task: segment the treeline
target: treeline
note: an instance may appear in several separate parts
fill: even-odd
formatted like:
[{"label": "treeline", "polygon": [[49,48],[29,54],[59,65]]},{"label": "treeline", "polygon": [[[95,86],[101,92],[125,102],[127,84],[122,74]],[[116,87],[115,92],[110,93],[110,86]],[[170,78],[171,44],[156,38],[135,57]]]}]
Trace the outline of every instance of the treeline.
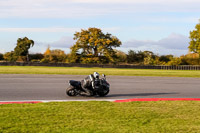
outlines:
[{"label": "treeline", "polygon": [[200,56],[199,58],[200,50],[200,42],[199,44],[200,36],[200,23],[196,25],[195,30],[190,32],[190,38],[191,40],[189,44],[189,49],[192,53],[178,57],[171,55],[162,55],[160,56],[150,51],[139,51],[129,50],[127,54],[119,50],[115,50],[122,45],[121,41],[115,36],[114,36],[109,33],[103,33],[101,29],[95,28],[89,28],[86,30],[81,30],[80,32],[76,32],[74,36],[75,44],[69,49],[71,50],[69,54],[65,54],[64,50],[57,49],[51,50],[49,46],[45,53],[29,54],[29,49],[34,46],[34,41],[26,37],[18,39],[16,46],[13,51],[4,54],[0,54],[0,60],[11,62],[27,62],[31,61],[31,62],[54,63],[71,63],[94,64],[124,64],[147,65],[200,65]]},{"label": "treeline", "polygon": [[128,54],[124,54],[125,60],[126,58],[125,62],[129,64],[147,65],[200,65],[200,61],[199,54],[195,53],[190,53],[186,55],[181,55],[183,56],[178,57],[171,55],[160,55],[162,56],[157,55],[150,51],[136,51],[130,50],[129,49]]},{"label": "treeline", "polygon": [[[115,56],[114,61],[112,64],[126,64],[145,65],[200,65],[200,63],[199,54],[195,53],[192,53],[178,57],[176,57],[172,55],[160,55],[162,56],[157,55],[150,51],[139,51],[129,50],[127,54],[119,50],[114,50],[116,54],[116,58]],[[29,61],[32,62],[51,63],[77,63],[88,64],[92,64],[96,63],[92,59],[90,62],[89,58],[86,63],[85,60],[77,60],[77,62],[72,61],[71,58],[71,54],[66,54],[63,50],[57,49],[51,50],[49,46],[44,54],[43,53],[29,54]],[[14,61],[21,62],[25,62],[27,61],[26,56],[22,56],[15,60],[12,59],[10,52],[8,52],[4,54],[0,54],[0,60],[2,61],[6,61],[10,62]],[[109,62],[107,63],[103,62],[99,62],[98,64],[109,64]]]}]

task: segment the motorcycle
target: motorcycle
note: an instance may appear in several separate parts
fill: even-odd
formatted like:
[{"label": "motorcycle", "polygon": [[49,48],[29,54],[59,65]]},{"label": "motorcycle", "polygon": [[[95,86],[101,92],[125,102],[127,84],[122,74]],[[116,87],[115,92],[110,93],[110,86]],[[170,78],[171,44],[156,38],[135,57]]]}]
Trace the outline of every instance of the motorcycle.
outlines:
[{"label": "motorcycle", "polygon": [[[98,96],[102,97],[107,95],[109,93],[110,89],[110,84],[106,81],[106,77],[103,73],[102,76],[104,78],[99,79],[98,81],[96,80],[93,81],[94,87],[89,90],[91,90],[93,95],[91,96]],[[81,93],[83,91],[84,91],[81,86],[81,82],[80,81],[70,80],[69,83],[70,86],[66,89],[66,94],[69,96],[78,96],[78,95],[82,96]]]}]

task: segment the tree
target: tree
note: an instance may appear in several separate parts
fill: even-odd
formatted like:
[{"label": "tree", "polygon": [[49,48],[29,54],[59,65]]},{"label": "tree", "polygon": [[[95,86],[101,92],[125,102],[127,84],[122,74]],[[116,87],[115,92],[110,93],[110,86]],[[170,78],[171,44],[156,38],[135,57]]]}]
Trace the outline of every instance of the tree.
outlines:
[{"label": "tree", "polygon": [[5,59],[3,58],[3,54],[0,53],[0,60],[1,60]]},{"label": "tree", "polygon": [[195,26],[195,30],[191,31],[190,32],[190,37],[191,41],[188,43],[190,44],[188,48],[189,48],[190,51],[196,53],[200,54],[200,22]]},{"label": "tree", "polygon": [[123,52],[119,50],[115,50],[117,58],[117,62],[121,63],[125,63],[127,60],[127,55]]},{"label": "tree", "polygon": [[52,62],[65,62],[66,61],[66,57],[67,57],[64,51],[59,49],[53,49],[55,50],[51,50]]},{"label": "tree", "polygon": [[64,51],[59,49],[50,50],[50,46],[48,46],[48,47],[44,54],[44,58],[40,61],[45,63],[52,62],[50,63],[61,62],[66,62],[66,59],[67,57]]},{"label": "tree", "polygon": [[145,57],[144,60],[144,65],[154,65],[154,60],[151,55],[149,55]]},{"label": "tree", "polygon": [[71,52],[70,56],[74,62],[83,61],[87,60],[86,61],[86,62],[91,60],[92,62],[96,59],[95,63],[103,63],[114,62],[116,57],[115,52],[113,48],[119,47],[121,44],[121,42],[117,37],[113,36],[110,34],[109,33],[105,34],[100,30],[102,29],[94,28],[88,28],[88,30],[83,30],[82,28],[81,32],[76,32],[74,35],[74,40],[77,40],[75,44],[71,48]]},{"label": "tree", "polygon": [[29,61],[29,56],[28,58],[29,51],[28,51],[32,45],[33,48],[34,44],[34,41],[32,40],[30,40],[26,37],[23,38],[18,38],[17,43],[17,45],[14,50],[14,55],[18,57],[23,56],[25,56],[27,61]]},{"label": "tree", "polygon": [[3,58],[7,61],[12,62],[17,60],[17,58],[18,57],[14,56],[14,52],[12,51],[10,52],[8,52],[3,55]]},{"label": "tree", "polygon": [[44,56],[47,56],[51,54],[50,46],[49,45],[46,51],[45,50]]},{"label": "tree", "polygon": [[159,57],[159,61],[161,62],[165,62],[166,63],[170,61],[171,58],[172,60],[173,56],[174,55],[163,55]]},{"label": "tree", "polygon": [[151,51],[145,51],[143,52],[146,57],[151,56],[153,56],[155,54]]},{"label": "tree", "polygon": [[197,53],[189,53],[185,55],[183,55],[179,58],[181,58],[181,65],[200,65],[199,54]]},{"label": "tree", "polygon": [[155,60],[156,57],[152,51],[145,51],[143,52],[144,54],[144,65],[156,65],[154,64]]},{"label": "tree", "polygon": [[137,58],[137,53],[135,51],[131,50],[129,50],[127,56],[127,62],[130,63],[136,62]]},{"label": "tree", "polygon": [[135,52],[134,50],[129,50],[127,56],[127,62],[130,63],[142,63],[144,60],[145,55],[144,52],[140,51]]},{"label": "tree", "polygon": [[171,60],[166,64],[169,65],[180,65],[181,63],[181,59],[177,57],[175,57],[171,58]]}]

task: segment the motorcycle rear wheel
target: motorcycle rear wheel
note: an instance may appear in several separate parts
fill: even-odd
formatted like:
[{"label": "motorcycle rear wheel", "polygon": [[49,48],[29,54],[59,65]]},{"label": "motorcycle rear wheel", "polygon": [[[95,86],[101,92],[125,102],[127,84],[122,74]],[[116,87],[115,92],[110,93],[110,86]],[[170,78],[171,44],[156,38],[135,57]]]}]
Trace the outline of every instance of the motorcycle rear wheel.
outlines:
[{"label": "motorcycle rear wheel", "polygon": [[69,86],[66,90],[66,94],[69,96],[77,96],[78,94],[73,86]]}]

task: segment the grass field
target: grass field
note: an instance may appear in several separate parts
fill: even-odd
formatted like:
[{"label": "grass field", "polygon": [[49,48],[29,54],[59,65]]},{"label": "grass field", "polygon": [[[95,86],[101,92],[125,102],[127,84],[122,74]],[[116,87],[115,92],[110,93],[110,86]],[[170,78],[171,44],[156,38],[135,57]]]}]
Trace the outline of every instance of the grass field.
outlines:
[{"label": "grass field", "polygon": [[99,102],[91,101],[89,102],[59,102],[32,104],[20,104],[4,105],[0,105],[0,132],[82,132],[91,133],[95,132],[104,133],[128,133],[132,132],[151,133],[156,133],[160,132],[167,133],[177,132],[186,133],[196,133],[200,131],[200,101],[168,101],[146,102],[133,102],[125,103],[103,102]]},{"label": "grass field", "polygon": [[49,67],[31,66],[0,66],[0,74],[55,74],[74,75],[87,75],[96,71],[102,74],[103,73],[107,75],[111,75],[130,76],[152,76],[171,77],[200,77],[200,71],[181,70],[162,70],[144,69],[133,69],[107,68],[89,68],[71,67]]},{"label": "grass field", "polygon": [[[78,133],[76,132],[97,133],[135,133],[139,132],[144,133],[156,133],[160,132],[164,133],[168,132],[195,133],[200,131],[200,101],[168,101],[146,102],[133,102],[125,103],[101,102],[89,101],[91,102],[57,102],[33,104],[18,104],[0,105],[0,133],[20,132],[69,132]],[[67,67],[44,67],[22,66],[0,66],[0,74],[48,74],[83,75],[87,75],[95,71],[109,75],[132,76],[154,76],[177,77],[200,77],[200,71],[192,71],[184,70],[186,71],[174,70],[159,70],[137,69],[127,69],[105,68],[89,68]]]}]

